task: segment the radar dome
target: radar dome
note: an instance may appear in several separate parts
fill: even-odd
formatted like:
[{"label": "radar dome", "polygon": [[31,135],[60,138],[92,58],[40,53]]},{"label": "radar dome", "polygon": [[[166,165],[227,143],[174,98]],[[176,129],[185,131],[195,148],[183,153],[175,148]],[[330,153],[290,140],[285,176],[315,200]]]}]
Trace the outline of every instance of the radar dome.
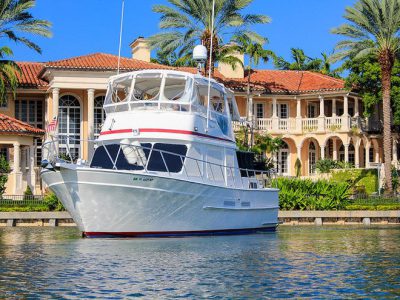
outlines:
[{"label": "radar dome", "polygon": [[207,59],[207,49],[205,46],[201,45],[197,45],[193,50],[193,60],[195,60],[197,62],[205,62]]}]

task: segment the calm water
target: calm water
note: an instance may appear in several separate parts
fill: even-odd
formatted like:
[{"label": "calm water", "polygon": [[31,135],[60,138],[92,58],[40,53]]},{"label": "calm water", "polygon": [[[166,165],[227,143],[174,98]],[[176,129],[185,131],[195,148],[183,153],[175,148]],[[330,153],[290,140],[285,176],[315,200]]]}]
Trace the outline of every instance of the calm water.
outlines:
[{"label": "calm water", "polygon": [[81,239],[78,231],[74,228],[0,228],[0,298],[25,299],[67,298],[78,299],[94,297],[111,299],[142,297],[146,299],[185,298],[189,299],[210,298],[216,299],[281,298],[291,297],[312,298],[400,298],[400,227],[338,227],[280,227],[277,233],[246,236],[156,239]]}]

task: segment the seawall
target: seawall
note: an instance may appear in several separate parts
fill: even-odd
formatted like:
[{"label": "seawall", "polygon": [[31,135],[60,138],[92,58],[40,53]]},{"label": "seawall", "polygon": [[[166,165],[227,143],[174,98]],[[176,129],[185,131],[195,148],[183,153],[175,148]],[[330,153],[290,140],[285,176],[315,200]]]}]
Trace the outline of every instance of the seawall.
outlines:
[{"label": "seawall", "polygon": [[[394,210],[392,211],[280,211],[278,217],[281,225],[314,225],[318,226],[327,225],[380,225],[395,224],[400,225],[400,210]],[[0,212],[0,227],[29,226],[48,226],[52,227],[59,226],[76,226],[68,212]]]}]

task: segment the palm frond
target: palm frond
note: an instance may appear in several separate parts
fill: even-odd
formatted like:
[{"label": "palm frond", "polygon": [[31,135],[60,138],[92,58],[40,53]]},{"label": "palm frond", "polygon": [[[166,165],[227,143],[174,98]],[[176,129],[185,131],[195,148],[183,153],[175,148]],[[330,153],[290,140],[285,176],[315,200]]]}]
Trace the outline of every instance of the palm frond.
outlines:
[{"label": "palm frond", "polygon": [[[160,49],[164,52],[170,53],[175,52],[182,56],[188,55],[196,43],[204,42],[205,46],[209,48],[211,32],[212,0],[168,0],[169,5],[157,5],[153,6],[153,11],[160,14],[160,21],[159,25],[161,32],[156,34],[149,38],[149,43],[152,49]],[[258,14],[243,14],[243,10],[255,0],[216,0],[215,3],[214,35],[215,39],[213,55],[213,59],[217,60],[223,58],[220,51],[223,46],[228,43],[223,38],[232,34],[232,27],[235,33],[245,35],[254,42],[264,43],[265,39],[255,32],[248,28],[255,24],[264,24],[270,22],[270,18],[266,16]]]}]

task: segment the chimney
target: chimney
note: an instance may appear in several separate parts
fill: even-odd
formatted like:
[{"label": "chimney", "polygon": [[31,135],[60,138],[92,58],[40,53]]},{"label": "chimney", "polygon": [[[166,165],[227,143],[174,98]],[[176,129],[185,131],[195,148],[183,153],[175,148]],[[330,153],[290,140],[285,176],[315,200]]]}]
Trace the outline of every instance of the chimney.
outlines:
[{"label": "chimney", "polygon": [[[236,64],[235,70],[233,70],[232,66],[228,64],[224,63],[219,63],[218,65],[218,69],[221,74],[228,78],[233,78],[237,79],[240,78],[244,78],[244,69],[242,65]],[[244,54],[238,53],[240,52],[236,52],[229,55],[236,57],[244,64]],[[230,44],[226,45],[229,46],[229,45]]]},{"label": "chimney", "polygon": [[149,47],[145,38],[140,36],[130,44],[132,54],[132,58],[147,62],[150,62],[150,55],[151,51]]}]

